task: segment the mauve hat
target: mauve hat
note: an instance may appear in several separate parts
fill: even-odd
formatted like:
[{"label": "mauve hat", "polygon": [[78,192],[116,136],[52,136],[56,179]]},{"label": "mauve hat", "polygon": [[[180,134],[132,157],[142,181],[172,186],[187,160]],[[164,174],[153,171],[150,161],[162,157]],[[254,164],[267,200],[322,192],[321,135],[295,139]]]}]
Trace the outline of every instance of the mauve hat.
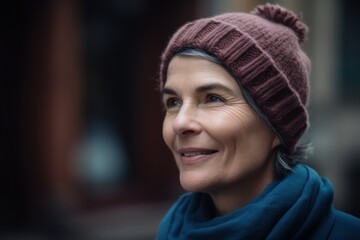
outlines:
[{"label": "mauve hat", "polygon": [[166,80],[168,64],[174,55],[180,50],[186,48],[196,48],[215,56],[230,72],[238,82],[241,87],[249,94],[261,112],[261,115],[265,115],[274,130],[281,140],[284,147],[288,153],[293,153],[299,140],[309,126],[306,106],[308,102],[310,61],[305,53],[301,50],[300,45],[306,38],[307,26],[300,21],[300,17],[289,10],[277,5],[266,4],[259,6],[251,13],[228,13],[187,23],[177,30],[170,40],[161,58],[160,77],[159,82],[161,90]]}]

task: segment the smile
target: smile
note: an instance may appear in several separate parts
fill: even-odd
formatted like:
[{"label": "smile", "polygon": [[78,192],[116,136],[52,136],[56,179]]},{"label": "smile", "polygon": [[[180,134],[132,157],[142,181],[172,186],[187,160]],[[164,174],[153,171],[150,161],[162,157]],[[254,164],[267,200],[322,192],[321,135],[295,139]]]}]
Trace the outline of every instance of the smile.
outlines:
[{"label": "smile", "polygon": [[181,158],[180,158],[182,163],[188,165],[196,164],[197,163],[209,159],[209,157],[218,152],[217,150],[213,150],[196,148],[183,148],[185,149],[181,149],[177,152],[180,154]]},{"label": "smile", "polygon": [[185,157],[189,157],[201,155],[208,155],[216,152],[217,151],[209,150],[207,151],[203,151],[189,152],[185,152],[180,154]]}]

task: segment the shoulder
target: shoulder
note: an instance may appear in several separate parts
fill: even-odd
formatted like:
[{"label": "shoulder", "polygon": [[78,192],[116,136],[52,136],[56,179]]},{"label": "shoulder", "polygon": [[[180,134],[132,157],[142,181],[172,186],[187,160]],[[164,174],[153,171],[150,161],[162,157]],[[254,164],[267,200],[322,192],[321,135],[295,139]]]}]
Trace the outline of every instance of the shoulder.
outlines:
[{"label": "shoulder", "polygon": [[360,219],[344,212],[335,209],[334,213],[335,217],[334,222],[334,224],[329,236],[329,239],[360,239]]}]

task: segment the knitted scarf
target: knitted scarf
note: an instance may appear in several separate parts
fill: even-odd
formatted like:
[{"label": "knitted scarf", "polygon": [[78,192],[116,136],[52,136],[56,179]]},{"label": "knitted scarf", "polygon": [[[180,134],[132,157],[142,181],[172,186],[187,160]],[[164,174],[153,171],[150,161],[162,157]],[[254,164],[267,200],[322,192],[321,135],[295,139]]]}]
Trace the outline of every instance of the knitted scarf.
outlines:
[{"label": "knitted scarf", "polygon": [[214,239],[325,239],[329,232],[334,222],[334,211],[332,206],[333,196],[333,190],[330,182],[326,179],[322,178],[312,169],[304,165],[298,164],[290,175],[281,180],[274,181],[256,198],[243,207],[232,212],[224,216],[215,216],[213,204],[209,195],[202,193],[188,193],[181,196],[168,212],[162,221],[157,238],[158,240],[181,239],[191,240]]}]

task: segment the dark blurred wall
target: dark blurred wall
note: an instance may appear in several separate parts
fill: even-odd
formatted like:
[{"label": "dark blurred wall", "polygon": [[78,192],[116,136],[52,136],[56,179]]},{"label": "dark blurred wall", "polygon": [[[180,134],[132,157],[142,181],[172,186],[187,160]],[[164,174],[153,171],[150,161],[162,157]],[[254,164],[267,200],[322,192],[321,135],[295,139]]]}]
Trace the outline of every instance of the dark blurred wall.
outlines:
[{"label": "dark blurred wall", "polygon": [[[4,230],[20,226],[26,226],[29,222],[33,207],[32,203],[39,197],[39,189],[29,189],[29,171],[34,170],[32,166],[27,163],[28,156],[25,155],[26,143],[24,136],[26,131],[26,85],[28,84],[26,75],[27,69],[27,57],[28,43],[33,30],[32,26],[38,21],[38,16],[44,14],[42,12],[47,4],[46,1],[6,1],[3,6],[3,12],[1,15],[2,32],[1,43],[1,129],[1,167],[2,171],[1,175],[1,207],[0,213],[1,229]],[[37,182],[36,176],[32,176],[31,179]]]}]

